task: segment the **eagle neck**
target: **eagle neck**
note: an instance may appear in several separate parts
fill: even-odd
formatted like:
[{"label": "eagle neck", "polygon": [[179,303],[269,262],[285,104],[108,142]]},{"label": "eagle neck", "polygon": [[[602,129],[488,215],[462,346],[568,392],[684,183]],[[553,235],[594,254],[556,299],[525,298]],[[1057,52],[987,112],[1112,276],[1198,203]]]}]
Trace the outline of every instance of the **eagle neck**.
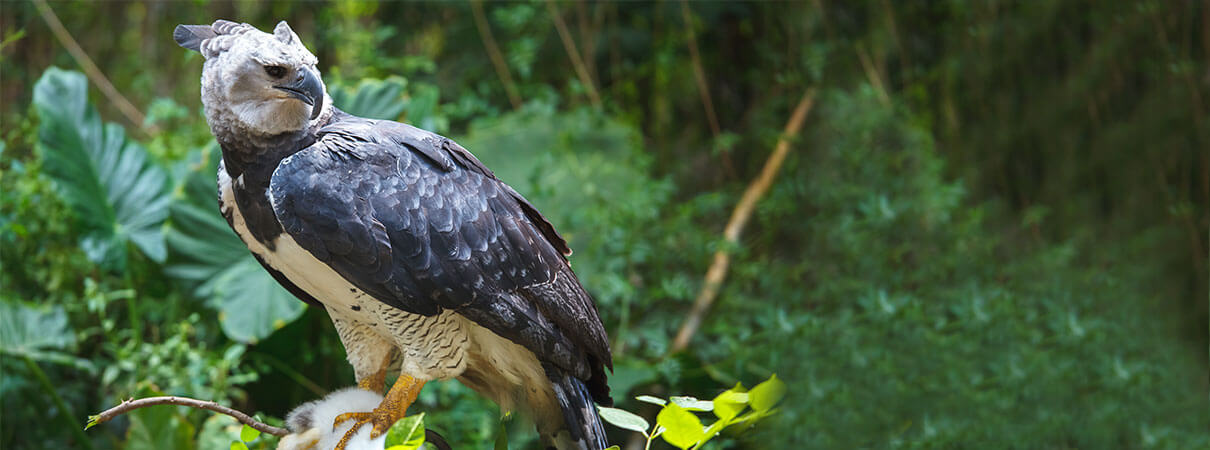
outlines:
[{"label": "eagle neck", "polygon": [[219,170],[225,170],[229,177],[236,206],[244,218],[249,231],[254,238],[270,250],[274,249],[276,239],[283,231],[270,202],[268,190],[273,173],[282,160],[310,146],[317,140],[320,129],[333,119],[333,114],[327,113],[304,130],[271,136],[244,135],[243,139],[236,134],[216,135],[222,151],[223,166]]}]

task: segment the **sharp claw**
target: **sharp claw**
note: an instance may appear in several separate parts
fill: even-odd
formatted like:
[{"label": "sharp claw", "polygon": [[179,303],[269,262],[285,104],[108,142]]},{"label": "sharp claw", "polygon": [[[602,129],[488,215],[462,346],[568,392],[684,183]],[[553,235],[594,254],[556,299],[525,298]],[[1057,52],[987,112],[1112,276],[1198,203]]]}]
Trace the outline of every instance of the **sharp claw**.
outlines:
[{"label": "sharp claw", "polygon": [[333,429],[337,428],[340,424],[349,420],[355,420],[354,425],[344,434],[334,450],[343,450],[347,444],[362,425],[369,423],[373,426],[370,435],[370,439],[375,439],[386,433],[394,422],[393,417],[390,413],[378,410],[371,412],[351,412],[342,414],[336,417],[333,422]]}]

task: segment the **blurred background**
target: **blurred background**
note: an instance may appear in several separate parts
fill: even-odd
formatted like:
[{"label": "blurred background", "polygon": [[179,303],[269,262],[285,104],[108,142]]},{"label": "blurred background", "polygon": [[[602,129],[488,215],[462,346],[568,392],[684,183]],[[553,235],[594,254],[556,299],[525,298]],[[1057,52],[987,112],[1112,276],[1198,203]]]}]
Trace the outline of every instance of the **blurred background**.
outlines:
[{"label": "blurred background", "polygon": [[[633,399],[637,394],[713,396],[739,382],[749,387],[775,373],[790,387],[779,413],[748,432],[712,441],[710,448],[995,447],[1042,448],[1210,448],[1207,263],[1210,210],[1210,8],[1198,1],[1003,1],[585,2],[380,2],[232,3],[200,1],[155,2],[0,2],[0,448],[229,448],[234,427],[226,417],[171,406],[145,409],[83,432],[84,418],[130,397],[171,394],[218,401],[277,424],[290,408],[354,381],[327,315],[288,296],[257,266],[217,212],[214,186],[217,150],[200,110],[201,57],[174,44],[172,28],[226,18],[268,30],[284,18],[315,54],[336,105],[362,115],[400,120],[455,138],[537,205],[573,244],[573,265],[596,300],[614,346],[613,396],[621,407],[653,419],[656,409]],[[495,406],[455,382],[429,384],[415,409],[458,448],[488,448],[501,431]],[[780,137],[788,144],[786,157],[735,242],[722,235],[742,195],[766,165]],[[716,251],[730,257],[727,275],[710,307],[691,315]],[[509,425],[512,448],[536,448],[532,427]],[[673,341],[689,316],[702,321],[683,349]],[[800,131],[786,128],[803,96],[811,101]],[[613,442],[633,444],[632,433],[608,425]]]}]

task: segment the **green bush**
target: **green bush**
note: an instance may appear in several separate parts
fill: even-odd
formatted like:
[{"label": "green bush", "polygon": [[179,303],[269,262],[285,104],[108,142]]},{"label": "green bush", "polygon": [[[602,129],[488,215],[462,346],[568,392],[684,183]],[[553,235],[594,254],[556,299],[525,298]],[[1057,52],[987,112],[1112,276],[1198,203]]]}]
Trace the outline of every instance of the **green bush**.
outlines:
[{"label": "green bush", "polygon": [[[466,146],[542,210],[573,245],[572,265],[599,304],[616,356],[610,383],[618,408],[656,419],[661,408],[636,399],[639,393],[714,399],[738,382],[750,387],[776,372],[788,387],[778,413],[750,432],[713,437],[706,448],[984,447],[1208,448],[1207,277],[1210,218],[1210,116],[1203,2],[994,2],[821,2],[484,3],[485,18],[522,105],[513,106],[470,3],[339,2],[301,7],[283,3],[49,3],[114,87],[147,113],[147,123],[132,123],[78,73],[55,69],[75,65],[32,2],[6,4],[0,21],[0,280],[0,448],[225,448],[240,439],[238,426],[210,414],[170,407],[118,419],[76,434],[85,417],[129,397],[161,393],[210,399],[275,420],[294,406],[354,382],[327,316],[289,297],[254,262],[217,213],[214,183],[218,155],[198,102],[200,56],[172,45],[174,25],[233,18],[266,28],[286,18],[318,57],[334,101],[357,114],[401,120],[446,134]],[[457,448],[487,448],[502,437],[515,449],[537,446],[532,427],[524,422],[503,428],[495,406],[455,382],[435,382],[422,392],[416,410]],[[811,87],[820,95],[777,178],[736,245],[725,244],[720,233],[746,184],[759,173],[798,96]],[[687,352],[668,352],[716,249],[733,257],[727,281]],[[584,66],[574,68],[551,11],[558,13]],[[701,74],[719,128],[713,128],[698,88]],[[594,106],[578,68],[586,72],[603,101]],[[610,427],[612,441],[620,444],[634,433]]]}]

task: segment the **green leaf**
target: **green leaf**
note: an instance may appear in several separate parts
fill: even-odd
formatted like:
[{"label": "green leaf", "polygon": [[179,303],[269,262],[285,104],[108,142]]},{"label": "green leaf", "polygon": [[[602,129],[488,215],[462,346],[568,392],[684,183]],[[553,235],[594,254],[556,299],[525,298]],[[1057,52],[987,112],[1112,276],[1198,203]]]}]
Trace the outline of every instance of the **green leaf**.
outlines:
[{"label": "green leaf", "polygon": [[71,366],[91,372],[96,368],[87,360],[78,358],[69,353],[76,346],[75,335],[67,323],[68,318],[62,308],[58,306],[38,309],[14,302],[0,301],[0,354],[17,357],[29,357],[37,361],[48,362]]},{"label": "green leaf", "polygon": [[305,310],[305,304],[296,298],[276,282],[253,257],[249,255],[215,277],[206,286],[212,293],[213,298],[218,302],[220,324],[223,331],[229,338],[241,342],[255,343],[298,317]]},{"label": "green leaf", "polygon": [[607,422],[617,427],[638,432],[647,435],[647,430],[650,429],[650,424],[642,417],[627,411],[615,408],[598,406],[598,408],[601,418]]},{"label": "green leaf", "polygon": [[720,394],[713,400],[714,408],[714,414],[723,421],[728,421],[736,416],[745,408],[749,401],[749,394],[744,392],[737,392],[734,390],[727,390]]},{"label": "green leaf", "polygon": [[509,446],[508,437],[507,424],[511,416],[509,413],[500,418],[495,440],[494,445],[494,450],[508,450]]},{"label": "green leaf", "polygon": [[385,448],[392,450],[415,450],[420,448],[425,442],[424,412],[411,416],[405,417],[399,420],[389,429],[385,442]]},{"label": "green leaf", "polygon": [[167,244],[170,251],[166,273],[195,287],[193,293],[219,312],[221,328],[228,338],[241,342],[255,342],[271,335],[275,330],[299,317],[305,309],[305,304],[295,298],[276,282],[255,259],[244,244],[233,232],[219,213],[214,186],[219,156],[218,146],[211,145],[178,169],[178,198],[171,206],[171,219],[167,234]]},{"label": "green leaf", "polygon": [[636,400],[661,406],[664,406],[668,402],[665,400],[657,397],[646,395],[641,395],[634,398],[637,399]]},{"label": "green leaf", "polygon": [[728,421],[719,419],[721,420],[716,421],[706,428],[704,433],[704,437],[700,440],[699,447],[707,442],[719,433],[725,428],[729,426]]},{"label": "green leaf", "polygon": [[704,401],[690,396],[671,396],[670,400],[680,406],[691,411],[712,411],[714,408],[713,402],[708,400]]},{"label": "green leaf", "polygon": [[244,424],[240,432],[240,440],[244,442],[250,442],[256,439],[260,436],[260,431],[257,430],[246,424]]},{"label": "green leaf", "polygon": [[230,450],[248,450],[248,447],[243,443],[245,442],[237,441],[233,441],[230,445]]},{"label": "green leaf", "polygon": [[407,81],[399,76],[393,76],[383,80],[373,79],[363,79],[354,87],[344,87],[336,86],[329,91],[334,105],[345,112],[358,116],[376,119],[393,120],[398,120],[405,109],[406,104],[402,95]]},{"label": "green leaf", "polygon": [[767,380],[757,385],[749,391],[750,406],[755,410],[761,412],[765,412],[769,410],[781,400],[786,391],[786,385],[774,374]]},{"label": "green leaf", "polygon": [[40,118],[37,146],[41,153],[46,175],[50,178],[59,194],[71,208],[83,228],[81,245],[89,259],[108,268],[119,270],[124,269],[127,258],[127,243],[132,243],[151,259],[160,263],[167,255],[161,226],[168,215],[169,198],[167,173],[151,159],[145,149],[126,137],[120,125],[102,123],[96,111],[88,102],[86,80],[82,74],[50,67],[35,85],[33,102]]},{"label": "green leaf", "polygon": [[694,414],[674,403],[669,403],[657,414],[657,423],[666,429],[661,436],[665,441],[674,446],[683,449],[689,448],[700,441],[705,435],[703,426],[700,421]]}]

